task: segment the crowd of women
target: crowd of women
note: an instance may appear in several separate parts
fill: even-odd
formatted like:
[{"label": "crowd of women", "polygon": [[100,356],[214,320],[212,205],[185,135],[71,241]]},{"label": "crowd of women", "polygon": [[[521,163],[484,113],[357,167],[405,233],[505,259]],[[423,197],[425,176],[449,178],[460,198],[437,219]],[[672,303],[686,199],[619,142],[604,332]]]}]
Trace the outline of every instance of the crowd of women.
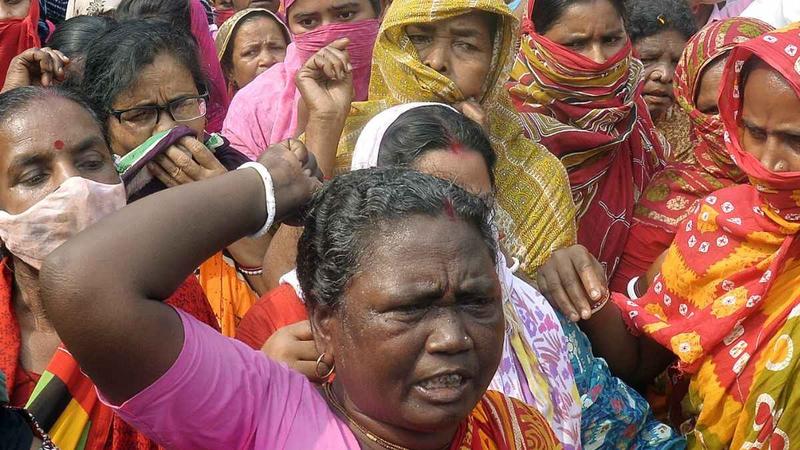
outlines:
[{"label": "crowd of women", "polygon": [[800,10],[795,0],[123,0],[0,0],[0,448],[5,449],[562,449],[791,449],[800,441],[800,423],[793,418],[800,394],[793,390],[800,364],[800,212]]}]

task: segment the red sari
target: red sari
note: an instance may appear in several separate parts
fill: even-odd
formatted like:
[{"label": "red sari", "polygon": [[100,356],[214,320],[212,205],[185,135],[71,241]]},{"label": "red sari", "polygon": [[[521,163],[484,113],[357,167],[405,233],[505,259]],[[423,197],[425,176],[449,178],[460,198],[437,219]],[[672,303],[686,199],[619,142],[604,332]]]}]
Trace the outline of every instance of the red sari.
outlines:
[{"label": "red sari", "polygon": [[614,299],[632,330],[645,334],[674,353],[678,360],[677,367],[689,383],[688,393],[681,401],[691,419],[684,426],[690,448],[795,448],[800,440],[800,425],[793,413],[800,400],[795,384],[800,372],[800,359],[796,350],[800,342],[800,235],[800,172],[771,172],[755,157],[744,150],[739,140],[739,115],[742,109],[742,69],[750,58],[757,57],[783,76],[800,97],[800,54],[800,23],[795,28],[773,32],[738,45],[732,51],[723,76],[719,103],[726,145],[731,158],[748,177],[750,182],[718,191],[706,197],[679,228],[659,274],[647,294],[634,302],[617,295]]},{"label": "red sari", "polygon": [[[99,401],[93,384],[81,371],[77,363],[63,346],[59,347],[40,379],[35,373],[26,375],[36,378],[34,395],[24,399],[14,391],[19,388],[30,390],[33,386],[30,382],[21,384],[18,376],[26,374],[19,364],[21,342],[19,325],[14,314],[13,296],[13,276],[6,259],[0,262],[0,371],[6,373],[10,398],[27,402],[26,408],[31,411],[45,430],[62,450],[75,449],[128,449],[153,450],[161,448],[121,420]],[[191,275],[166,302],[191,314],[199,320],[217,329],[217,321],[195,277]],[[21,403],[17,404],[12,406],[26,406]]]},{"label": "red sari", "polygon": [[530,0],[528,14],[523,24],[523,34],[519,52],[507,85],[513,101],[523,120],[528,136],[542,144],[562,161],[568,172],[573,198],[578,209],[578,243],[583,245],[600,261],[609,277],[615,272],[627,240],[635,202],[653,175],[663,166],[664,152],[661,139],[657,134],[641,94],[643,65],[633,57],[630,42],[617,54],[604,63],[599,64],[552,41],[537,33],[530,18],[535,2]]},{"label": "red sari", "polygon": [[293,287],[287,283],[281,285],[262,296],[249,310],[240,322],[236,330],[235,338],[241,341],[256,350],[260,350],[269,338],[280,328],[308,319],[308,314],[305,306]]},{"label": "red sari", "polygon": [[0,20],[0,87],[4,86],[6,76],[11,60],[24,51],[28,49],[41,46],[40,38],[38,34],[38,24],[40,16],[39,0],[31,0],[29,11],[27,17],[21,18],[15,18]]},{"label": "red sari", "polygon": [[627,284],[632,278],[644,274],[654,262],[671,244],[679,224],[687,218],[692,207],[701,199],[713,192],[746,181],[745,174],[731,161],[723,139],[723,127],[719,115],[707,115],[697,109],[696,102],[701,76],[706,68],[726,55],[734,46],[772,30],[771,26],[755,19],[737,18],[717,22],[703,29],[688,42],[675,73],[676,81],[675,96],[678,104],[691,120],[690,136],[686,136],[692,143],[695,163],[676,162],[670,164],[653,178],[635,208],[629,239],[626,245],[621,263],[610,284],[611,291],[624,292]]}]

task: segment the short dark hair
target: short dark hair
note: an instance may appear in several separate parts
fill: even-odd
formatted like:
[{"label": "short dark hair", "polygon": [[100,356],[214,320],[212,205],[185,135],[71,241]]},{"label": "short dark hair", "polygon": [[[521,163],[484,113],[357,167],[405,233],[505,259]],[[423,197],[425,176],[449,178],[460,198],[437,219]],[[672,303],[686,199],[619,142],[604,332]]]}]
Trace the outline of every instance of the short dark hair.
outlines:
[{"label": "short dark hair", "polygon": [[478,152],[483,158],[489,171],[492,185],[494,185],[494,168],[497,158],[487,134],[480,125],[463,115],[445,106],[431,105],[413,109],[402,114],[387,130],[380,144],[378,163],[381,167],[388,166],[412,168],[416,160],[430,151],[451,148],[455,143]]},{"label": "short dark hair", "polygon": [[13,115],[18,113],[35,101],[52,99],[53,98],[62,98],[74,102],[89,113],[100,128],[101,132],[105,135],[105,124],[100,118],[87,99],[79,93],[72,90],[57,86],[44,87],[38,86],[26,86],[13,89],[4,93],[0,94],[0,123],[3,123]]},{"label": "short dark hair", "polygon": [[153,62],[158,55],[165,53],[172,56],[190,71],[199,92],[206,91],[206,80],[198,59],[197,46],[191,37],[183,33],[173,31],[171,25],[165,22],[156,20],[133,20],[122,22],[94,43],[87,54],[86,58],[82,89],[94,106],[103,121],[107,120],[113,103],[117,96],[135,83],[141,70]]},{"label": "short dark hair", "polygon": [[686,0],[627,0],[626,28],[631,40],[635,42],[641,39],[646,38],[667,30],[674,30],[678,32],[688,40],[697,32],[695,20]]},{"label": "short dark hair", "polygon": [[[537,34],[545,34],[563,15],[568,8],[575,4],[590,2],[592,0],[536,0],[532,12],[532,18]],[[625,19],[625,9],[624,0],[608,0],[619,14],[621,18]]]},{"label": "short dark hair", "polygon": [[115,17],[120,20],[147,19],[160,19],[168,22],[177,30],[187,33],[191,33],[191,10],[189,0],[122,0],[118,6],[115,13]]},{"label": "short dark hair", "polygon": [[297,272],[306,303],[312,309],[318,306],[338,307],[347,284],[359,268],[360,261],[381,226],[415,215],[437,216],[450,214],[473,227],[480,233],[492,258],[496,258],[496,246],[491,228],[491,211],[484,202],[450,182],[411,170],[399,168],[373,168],[352,172],[336,177],[325,185],[313,198],[298,245]]},{"label": "short dark hair", "polygon": [[113,18],[104,16],[87,16],[83,15],[71,18],[59,24],[47,42],[48,47],[58,50],[71,59],[78,57],[85,56],[94,40],[102,36],[116,25],[116,21]]}]

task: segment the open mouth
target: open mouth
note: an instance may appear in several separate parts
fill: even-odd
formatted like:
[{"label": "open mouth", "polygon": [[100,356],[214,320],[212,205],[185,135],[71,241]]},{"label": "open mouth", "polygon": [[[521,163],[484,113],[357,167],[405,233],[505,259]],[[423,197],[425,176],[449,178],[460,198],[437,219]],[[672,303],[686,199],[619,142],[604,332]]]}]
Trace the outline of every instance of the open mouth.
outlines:
[{"label": "open mouth", "polygon": [[445,404],[459,401],[467,390],[470,383],[471,379],[460,374],[454,373],[448,373],[426,379],[418,383],[414,386],[416,390],[432,403]]}]

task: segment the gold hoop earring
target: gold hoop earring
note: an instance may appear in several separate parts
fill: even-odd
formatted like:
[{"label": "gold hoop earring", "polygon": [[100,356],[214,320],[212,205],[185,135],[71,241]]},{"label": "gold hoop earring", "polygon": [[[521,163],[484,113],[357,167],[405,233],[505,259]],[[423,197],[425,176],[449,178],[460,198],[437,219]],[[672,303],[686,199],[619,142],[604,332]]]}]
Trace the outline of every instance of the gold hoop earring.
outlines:
[{"label": "gold hoop earring", "polygon": [[331,366],[328,372],[323,375],[320,374],[320,365],[325,362],[323,360],[326,354],[324,352],[316,359],[315,374],[319,379],[327,381],[334,372],[335,370],[335,363]]}]

